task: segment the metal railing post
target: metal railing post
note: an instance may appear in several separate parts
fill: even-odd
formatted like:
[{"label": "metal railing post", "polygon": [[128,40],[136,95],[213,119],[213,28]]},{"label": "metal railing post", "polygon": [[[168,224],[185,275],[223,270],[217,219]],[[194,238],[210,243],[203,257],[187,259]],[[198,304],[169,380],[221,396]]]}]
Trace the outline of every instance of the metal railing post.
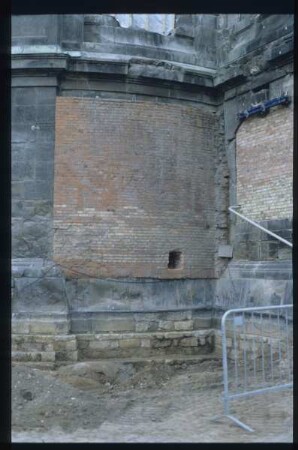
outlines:
[{"label": "metal railing post", "polygon": [[222,356],[223,370],[224,392],[224,414],[227,415],[229,414],[229,409],[228,388],[228,370],[227,355],[226,334],[225,326],[225,322],[226,312],[222,318],[221,324],[222,342]]}]

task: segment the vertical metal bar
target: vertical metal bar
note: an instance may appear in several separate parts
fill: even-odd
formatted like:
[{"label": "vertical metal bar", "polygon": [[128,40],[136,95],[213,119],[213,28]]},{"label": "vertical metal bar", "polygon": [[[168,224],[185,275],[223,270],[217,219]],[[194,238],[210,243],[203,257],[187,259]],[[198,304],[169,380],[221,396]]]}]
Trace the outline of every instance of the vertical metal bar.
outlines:
[{"label": "vertical metal bar", "polygon": [[282,379],[281,368],[281,334],[280,317],[280,312],[281,310],[279,308],[278,313],[277,319],[278,329],[278,345],[279,359],[278,364],[279,372],[279,376],[280,380]]},{"label": "vertical metal bar", "polygon": [[264,364],[264,347],[263,324],[263,314],[261,311],[261,352],[262,356],[261,357],[262,375],[262,380],[264,384],[265,381]]},{"label": "vertical metal bar", "polygon": [[244,346],[243,350],[244,368],[244,385],[243,387],[244,391],[246,390],[247,386],[247,366],[246,359],[247,355],[246,348],[246,339],[245,318],[245,314],[246,313],[242,312],[242,320],[243,338],[243,346]]},{"label": "vertical metal bar", "polygon": [[234,348],[234,352],[235,360],[234,358],[235,374],[235,383],[236,389],[238,386],[238,356],[236,334],[235,324],[234,315],[233,316],[233,332]]},{"label": "vertical metal bar", "polygon": [[[256,381],[256,347],[254,331],[256,331],[253,329],[253,361],[254,380],[255,383]],[[252,312],[252,323],[254,327],[254,312]]]},{"label": "vertical metal bar", "polygon": [[[273,382],[274,378],[274,374],[273,371],[274,373],[273,366],[273,361],[272,344],[272,336],[270,336],[270,340],[269,344],[270,348],[270,361],[271,375],[271,379]],[[269,320],[270,324],[272,320],[272,314],[273,313],[269,312]]]},{"label": "vertical metal bar", "polygon": [[[287,311],[293,305],[279,306],[273,306],[250,308],[242,308],[229,310],[224,313],[221,324],[224,391],[223,395],[224,409],[224,415],[246,430],[251,431],[253,430],[229,414],[230,402],[236,398],[243,397],[273,390],[277,391],[286,388],[292,388],[292,383],[286,384],[282,384],[278,382],[273,383],[274,373],[274,356],[273,352],[275,339],[280,339],[276,341],[279,345],[279,355],[281,361],[282,343],[282,334],[283,328],[280,326],[283,319],[282,310],[285,309],[285,327],[287,334],[286,339],[287,345],[286,349],[287,355],[289,378],[292,373],[290,362],[291,357],[290,352],[289,319]],[[259,384],[260,389],[249,389],[242,391],[242,389],[236,389],[236,393],[231,394],[229,382],[229,377],[228,358],[226,321],[228,317],[232,316],[233,324],[233,331],[235,358],[235,376],[238,378],[242,377],[242,372],[238,366],[237,338],[236,333],[241,330],[240,326],[242,326],[243,332],[243,348],[244,382],[245,388],[249,388],[249,361],[247,357],[247,350],[246,346],[248,339],[246,325],[245,321],[246,313],[251,313],[252,324],[256,313],[260,316],[261,360],[261,367],[263,383]],[[271,387],[264,386],[266,380],[267,372],[271,367]],[[265,336],[269,334],[267,341],[270,348],[270,353],[266,351],[267,358],[264,351]],[[253,344],[254,362],[256,362],[256,337],[253,332]],[[258,364],[254,364],[254,375],[256,379],[256,386],[258,383]],[[275,336],[275,329],[278,323],[279,330],[278,337]],[[264,322],[264,317],[269,319],[268,327]],[[239,388],[241,387],[241,383],[239,383]],[[274,312],[277,311],[277,316]],[[266,332],[264,334],[264,327]],[[231,375],[234,375],[232,371]]]},{"label": "vertical metal bar", "polygon": [[222,336],[222,348],[223,368],[224,388],[224,414],[227,415],[229,414],[229,408],[228,387],[228,373],[227,354],[226,329],[225,324],[227,315],[226,317],[224,314],[222,321],[222,330],[221,328]]},{"label": "vertical metal bar", "polygon": [[288,322],[288,309],[287,306],[285,310],[286,314],[286,355],[288,370],[288,379],[290,382],[291,378],[291,374],[289,349],[289,339]]}]

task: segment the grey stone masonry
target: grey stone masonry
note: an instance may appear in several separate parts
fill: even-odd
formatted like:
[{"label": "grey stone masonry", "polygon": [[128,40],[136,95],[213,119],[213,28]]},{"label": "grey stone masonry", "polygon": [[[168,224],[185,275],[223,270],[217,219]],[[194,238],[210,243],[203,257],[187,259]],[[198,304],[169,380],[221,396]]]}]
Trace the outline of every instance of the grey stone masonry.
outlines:
[{"label": "grey stone masonry", "polygon": [[70,322],[71,332],[79,334],[90,333],[103,333],[108,332],[112,333],[123,332],[145,333],[152,332],[184,331],[206,329],[211,326],[212,311],[209,309],[199,309],[189,310],[185,309],[180,311],[140,312],[139,313],[129,312],[121,313],[120,311],[108,312],[77,312],[70,313]]},{"label": "grey stone masonry", "polygon": [[[235,228],[234,249],[234,259],[241,260],[263,261],[278,260],[291,260],[292,249],[285,244],[263,231],[248,223],[240,220]],[[279,219],[277,220],[269,220],[258,222],[260,225],[284,239],[292,243],[292,219]]]},{"label": "grey stone masonry", "polygon": [[97,335],[95,334],[87,334],[77,335],[78,353],[80,360],[103,358],[125,357],[123,358],[136,357],[164,356],[171,355],[206,355],[212,353],[214,346],[214,330],[210,330],[175,332],[138,333],[104,334]]},{"label": "grey stone masonry", "polygon": [[12,312],[28,314],[32,313],[36,315],[41,314],[59,314],[66,315],[68,311],[67,299],[65,289],[65,281],[59,268],[52,261],[32,258],[18,258],[12,260],[12,272],[13,276],[12,297]]},{"label": "grey stone masonry", "polygon": [[259,261],[233,261],[226,270],[223,276],[217,281],[214,305],[215,310],[226,310],[231,308],[286,304],[293,304],[293,298],[292,263],[289,259],[288,261]]},{"label": "grey stone masonry", "polygon": [[[12,17],[11,163],[12,167],[12,352],[12,360],[53,365],[60,362],[99,358],[208,355],[214,353],[216,337],[212,326],[224,311],[232,307],[289,304],[293,302],[292,250],[248,224],[243,224],[229,214],[228,205],[237,205],[236,134],[240,124],[237,114],[256,102],[276,97],[285,92],[293,99],[293,15],[235,14],[179,14],[168,17],[159,15],[119,18],[108,15],[21,15]],[[213,278],[193,279],[194,268],[191,264],[187,277],[177,280],[177,272],[171,272],[172,279],[124,277],[119,259],[120,277],[102,279],[78,273],[71,278],[53,258],[53,243],[58,234],[54,227],[54,183],[58,179],[55,148],[60,130],[56,123],[57,97],[94,99],[94,103],[119,102],[122,109],[128,104],[131,112],[125,116],[134,123],[132,113],[137,102],[143,104],[149,127],[156,110],[162,111],[166,106],[195,109],[190,122],[210,145],[210,183],[214,188],[214,203],[208,202],[217,237],[206,241],[213,249],[210,255]],[[170,152],[178,145],[174,133],[157,123],[156,132],[147,129],[148,149],[156,148],[156,156],[147,159],[163,180],[167,164],[174,168],[166,183],[177,183],[178,191],[165,187],[163,197],[172,201],[175,215],[183,184],[187,185],[194,158],[188,157],[189,170],[182,170],[179,161],[187,156],[186,139],[173,159]],[[112,137],[120,146],[112,161],[116,181],[103,177],[103,189],[96,199],[102,208],[101,195],[106,197],[107,215],[111,214],[110,193],[118,202],[119,192],[135,178],[137,187],[127,201],[144,212],[151,230],[161,212],[168,218],[168,211],[160,211],[151,219],[143,201],[136,206],[144,173],[142,164],[136,177],[137,156],[129,164],[123,156],[124,131]],[[200,195],[205,199],[212,190],[197,177],[182,203],[187,212],[191,202],[200,210]],[[81,208],[89,207],[86,195],[102,175],[98,170],[89,184],[83,180],[71,189],[70,198],[77,196]],[[260,223],[287,240],[292,241],[292,219],[288,218]],[[93,137],[86,125],[76,128],[86,146],[99,159],[104,146],[92,143]],[[67,151],[79,170],[92,163],[83,156],[73,157],[78,144],[69,140]],[[177,242],[169,250],[179,249],[182,244],[175,234],[174,220],[155,233],[165,232],[165,240],[172,234]],[[142,153],[143,144],[138,127],[128,144],[133,151]],[[149,246],[161,251],[157,238],[145,241],[143,253],[154,269]],[[199,110],[216,122],[213,134],[196,116]],[[152,201],[151,188],[158,185],[150,168],[145,172],[152,184],[144,191],[154,206],[160,201]],[[196,238],[199,233],[199,226],[205,226],[205,236],[210,236],[210,224],[201,213],[202,225],[194,226]],[[219,257],[218,250],[228,245],[233,249],[233,258]],[[187,245],[207,263],[201,248],[188,239]],[[123,235],[133,233],[128,247],[133,249],[136,237],[128,221]],[[120,162],[131,171],[131,180],[126,174],[119,180]],[[62,182],[68,188],[70,169],[66,167]],[[83,244],[81,237],[73,252],[84,254]],[[106,153],[112,155],[111,140],[107,132]],[[196,139],[194,151],[197,156],[203,146]],[[161,147],[165,149],[166,163],[160,163]],[[101,224],[98,216],[87,225]],[[200,170],[207,176],[205,159]],[[184,215],[180,213],[181,227],[185,227]],[[178,128],[183,123],[175,113]],[[93,256],[101,253],[92,247]],[[137,259],[132,273],[139,268]],[[62,197],[63,209],[68,207]],[[112,114],[110,105],[106,117]]]},{"label": "grey stone masonry", "polygon": [[[71,310],[83,313],[88,312],[95,312],[108,311],[115,312],[123,310],[131,311],[170,310],[192,307],[202,309],[211,307],[214,288],[214,280],[165,280],[143,279],[134,280],[130,279],[122,279],[118,282],[113,280],[87,279],[67,280],[65,286],[68,300]],[[100,297],[100,303],[97,301]]]},{"label": "grey stone masonry", "polygon": [[56,86],[31,86],[25,87],[13,87],[12,92],[12,133],[11,137],[12,151],[12,257],[27,257],[45,258],[51,256],[52,252],[53,227],[52,220],[53,192],[54,160],[55,125],[55,110]]}]

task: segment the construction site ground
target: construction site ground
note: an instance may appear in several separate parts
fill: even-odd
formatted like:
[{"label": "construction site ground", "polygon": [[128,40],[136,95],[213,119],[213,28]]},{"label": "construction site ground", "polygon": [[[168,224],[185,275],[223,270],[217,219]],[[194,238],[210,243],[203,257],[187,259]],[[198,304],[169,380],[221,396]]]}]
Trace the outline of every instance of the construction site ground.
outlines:
[{"label": "construction site ground", "polygon": [[54,368],[48,367],[38,368],[15,362],[12,368],[12,442],[151,442],[293,442],[293,395],[291,390],[259,395],[232,402],[232,413],[255,430],[252,434],[236,426],[226,417],[214,422],[211,418],[223,412],[221,395],[223,390],[221,365],[219,360],[209,355],[201,357],[163,360],[154,359],[125,361],[115,360],[81,362]]}]

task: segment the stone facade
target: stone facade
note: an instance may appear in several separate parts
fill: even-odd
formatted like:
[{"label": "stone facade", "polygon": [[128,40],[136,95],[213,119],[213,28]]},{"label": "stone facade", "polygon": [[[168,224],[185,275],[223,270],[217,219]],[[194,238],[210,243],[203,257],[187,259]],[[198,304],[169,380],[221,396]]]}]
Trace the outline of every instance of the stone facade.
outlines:
[{"label": "stone facade", "polygon": [[12,356],[15,361],[29,361],[35,363],[58,364],[62,362],[103,358],[125,357],[129,358],[152,357],[158,356],[165,357],[180,354],[191,356],[211,354],[214,348],[214,333],[210,314],[184,310],[162,313],[128,313],[124,314],[111,313],[93,314],[89,317],[85,314],[77,314],[72,321],[71,331],[61,328],[61,323],[49,315],[47,319],[38,317],[13,320]]},{"label": "stone facade", "polygon": [[[201,315],[208,322],[214,314],[231,307],[292,301],[291,252],[286,247],[229,214],[227,206],[241,203],[244,212],[287,239],[291,239],[292,105],[274,107],[266,117],[254,116],[240,124],[238,113],[263,100],[278,97],[283,91],[293,98],[293,17],[289,15],[177,15],[161,27],[160,15],[140,25],[137,16],[127,23],[107,15],[15,16],[12,21],[12,303],[15,358],[49,362],[94,357],[165,354],[175,352],[189,355],[213,350],[212,332],[203,340]],[[221,246],[231,246],[234,259],[221,256]]]},{"label": "stone facade", "polygon": [[[239,223],[237,226],[234,242],[235,249],[234,254],[234,258],[239,260],[260,261],[277,261],[284,260],[291,261],[291,257],[292,251],[290,247],[264,232],[246,223]],[[274,220],[268,220],[258,221],[259,224],[265,228],[292,243],[292,219],[276,219]],[[288,192],[287,195],[290,196],[292,192]]]},{"label": "stone facade", "polygon": [[[51,79],[39,80],[32,79],[28,80],[19,77],[12,82],[19,82],[12,89],[12,105],[11,109],[12,125],[12,135],[11,139],[12,149],[12,256],[20,258],[28,257],[45,258],[52,258],[52,242],[53,234],[52,211],[54,164],[55,127],[55,111],[56,89]],[[38,87],[38,81],[41,81],[42,85]]]}]

